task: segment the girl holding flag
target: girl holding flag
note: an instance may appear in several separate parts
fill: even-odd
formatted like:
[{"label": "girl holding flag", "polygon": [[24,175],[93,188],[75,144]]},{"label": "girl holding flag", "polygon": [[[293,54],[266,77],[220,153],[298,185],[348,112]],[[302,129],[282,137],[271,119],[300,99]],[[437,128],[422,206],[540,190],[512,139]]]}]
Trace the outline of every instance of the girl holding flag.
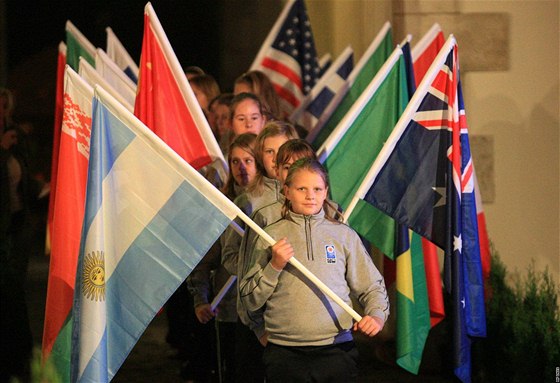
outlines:
[{"label": "girl holding flag", "polygon": [[[284,192],[286,199],[283,212],[283,219],[266,227],[265,231],[279,240],[272,248],[261,239],[257,240],[250,259],[253,265],[240,283],[240,297],[245,307],[256,312],[264,308],[264,322],[268,340],[263,358],[267,382],[342,381],[356,381],[358,374],[357,362],[358,353],[350,330],[358,331],[368,336],[374,336],[380,332],[389,314],[389,305],[383,278],[372,262],[359,237],[352,229],[331,217],[324,205],[328,191],[328,177],[325,170],[318,161],[310,159],[300,159],[291,166],[285,181]],[[356,297],[364,309],[365,314],[360,322],[352,324],[352,318],[288,262],[297,252],[298,260],[346,302],[351,305],[350,295]]]},{"label": "girl holding flag", "polygon": [[[292,125],[279,121],[269,121],[262,132],[257,136],[256,149],[256,156],[258,171],[254,179],[247,187],[245,191],[234,200],[235,204],[246,214],[250,216],[261,207],[274,203],[280,198],[280,185],[276,179],[275,164],[276,153],[281,144],[298,135]],[[262,347],[258,340],[263,334],[263,326],[247,327],[251,321],[244,317],[246,311],[241,308],[238,301],[238,313],[240,317],[236,330],[236,348],[238,381],[258,381],[264,379],[264,370],[260,362],[262,354]],[[239,251],[242,244],[242,237],[230,225],[224,233],[224,242],[222,248],[222,263],[229,273],[240,278],[239,271],[243,269],[244,260],[240,256],[244,255]],[[240,220],[235,221],[245,230],[245,224]]]},{"label": "girl holding flag", "polygon": [[[236,289],[229,289],[215,310],[211,305],[210,301],[213,295],[219,291],[228,281],[230,275],[221,264],[221,251],[224,237],[223,234],[193,270],[187,279],[187,285],[194,301],[194,312],[200,324],[208,324],[215,317],[217,321],[216,326],[219,345],[218,357],[220,381],[227,382],[234,382],[236,374],[235,340],[235,329],[238,317],[236,304],[237,300],[237,294]],[[236,137],[229,147],[228,153],[229,177],[221,191],[232,200],[243,191],[248,184],[253,181],[257,173],[254,148],[256,139],[256,135],[252,133],[245,133]],[[200,339],[201,343],[207,339]]]}]

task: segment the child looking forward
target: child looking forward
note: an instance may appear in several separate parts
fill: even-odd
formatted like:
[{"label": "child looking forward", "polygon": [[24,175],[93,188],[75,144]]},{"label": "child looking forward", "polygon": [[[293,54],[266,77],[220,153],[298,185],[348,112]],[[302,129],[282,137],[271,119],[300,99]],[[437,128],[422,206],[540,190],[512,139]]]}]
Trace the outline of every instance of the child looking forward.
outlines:
[{"label": "child looking forward", "polygon": [[[326,172],[319,162],[311,159],[300,159],[291,166],[285,181],[284,192],[286,199],[283,212],[283,219],[266,227],[266,232],[279,240],[272,248],[262,239],[258,239],[251,255],[252,266],[240,285],[240,295],[245,307],[255,312],[264,307],[264,319],[268,340],[263,359],[265,366],[267,382],[302,381],[355,381],[358,374],[357,361],[358,357],[351,330],[358,331],[368,336],[374,336],[382,329],[389,313],[389,305],[383,278],[376,268],[358,236],[352,229],[330,217],[323,208],[328,192],[328,180]],[[293,255],[346,303],[351,304],[350,295],[356,297],[364,309],[365,314],[360,322],[352,324],[352,317],[320,291],[317,287],[288,262]]]}]

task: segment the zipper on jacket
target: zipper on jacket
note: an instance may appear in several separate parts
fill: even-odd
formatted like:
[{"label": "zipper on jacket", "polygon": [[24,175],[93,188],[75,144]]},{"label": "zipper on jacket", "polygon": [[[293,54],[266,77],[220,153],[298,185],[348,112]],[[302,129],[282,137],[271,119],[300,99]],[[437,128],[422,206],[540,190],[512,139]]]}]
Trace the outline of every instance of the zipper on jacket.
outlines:
[{"label": "zipper on jacket", "polygon": [[305,228],[306,239],[307,251],[307,259],[310,260],[314,260],[313,249],[311,233],[311,217],[309,216],[304,216]]}]

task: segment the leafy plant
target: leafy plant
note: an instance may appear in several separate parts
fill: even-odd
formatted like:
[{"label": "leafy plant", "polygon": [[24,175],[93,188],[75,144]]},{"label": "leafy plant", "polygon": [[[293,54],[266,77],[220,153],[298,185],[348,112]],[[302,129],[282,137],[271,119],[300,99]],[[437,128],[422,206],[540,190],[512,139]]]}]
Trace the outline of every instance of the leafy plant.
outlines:
[{"label": "leafy plant", "polygon": [[513,288],[507,282],[507,269],[495,251],[492,257],[492,268],[487,287],[487,338],[480,340],[473,345],[473,379],[478,382],[553,382],[556,376],[556,369],[560,364],[560,311],[558,303],[558,294],[560,290],[546,268],[542,273],[535,270],[534,262],[529,266],[526,277],[520,277],[518,273],[513,275]]},{"label": "leafy plant", "polygon": [[38,348],[34,348],[33,353],[33,357],[31,363],[31,381],[35,383],[61,383],[62,381],[58,375],[53,363],[48,359],[44,364],[41,359],[41,352]]}]

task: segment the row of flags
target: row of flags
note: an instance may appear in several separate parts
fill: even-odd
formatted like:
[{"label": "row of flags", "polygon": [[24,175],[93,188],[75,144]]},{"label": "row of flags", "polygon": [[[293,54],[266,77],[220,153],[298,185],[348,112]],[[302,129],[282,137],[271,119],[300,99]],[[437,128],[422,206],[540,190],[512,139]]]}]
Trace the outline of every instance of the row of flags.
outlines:
[{"label": "row of flags", "polygon": [[[170,146],[172,150],[200,171],[211,165],[223,180],[227,172],[225,160],[207,122],[150,3],[145,7],[145,23],[142,59],[137,77],[139,81],[138,86],[133,78],[125,75],[128,67],[134,73],[134,66],[127,60],[121,60],[123,66],[117,66],[119,61],[91,44],[75,26],[68,22],[66,26],[66,43],[60,43],[59,57],[56,112],[48,228],[51,255],[43,340],[43,358],[53,361],[63,380],[69,381],[75,355],[71,355],[71,350],[78,352],[82,347],[72,333],[88,334],[86,330],[75,324],[80,306],[75,301],[84,291],[83,275],[77,272],[80,245],[84,238],[83,226],[86,201],[86,185],[90,160],[90,138],[93,120],[92,103],[95,86],[100,86],[123,108],[145,123]],[[108,46],[114,44],[113,54],[122,54],[122,44],[109,43],[115,38],[108,30]],[[185,268],[176,276],[180,279],[186,278],[190,270]],[[100,263],[96,271],[102,271],[107,263]],[[153,179],[146,191],[159,182]],[[164,305],[166,299],[158,304],[157,311]],[[198,261],[196,256],[190,255],[194,264]],[[124,358],[114,368],[115,373]],[[72,381],[83,379],[73,376]]]},{"label": "row of flags", "polygon": [[[51,189],[48,220],[51,255],[42,357],[52,360],[65,381],[110,381],[150,321],[235,215],[228,201],[216,196],[217,190],[198,175],[211,167],[224,179],[228,167],[150,2],[145,8],[142,54],[137,67],[112,30],[107,27],[107,50],[94,47],[69,21],[66,26],[66,43],[60,43]],[[446,40],[437,23],[411,51],[409,39],[394,47],[390,23],[385,24],[356,65],[351,47],[346,48],[336,60],[319,65],[303,0],[289,0],[251,67],[267,73],[283,101],[284,115],[308,129],[308,138],[331,177],[331,197],[344,209],[346,222],[385,254],[385,282],[397,284],[397,364],[417,375],[428,331],[445,316],[439,263],[435,244],[445,252],[444,285],[452,298],[456,375],[464,382],[470,381],[470,343],[474,337],[485,336],[483,283],[489,272],[489,251],[483,212],[468,142],[468,132],[461,93],[457,44],[452,35]]]}]

